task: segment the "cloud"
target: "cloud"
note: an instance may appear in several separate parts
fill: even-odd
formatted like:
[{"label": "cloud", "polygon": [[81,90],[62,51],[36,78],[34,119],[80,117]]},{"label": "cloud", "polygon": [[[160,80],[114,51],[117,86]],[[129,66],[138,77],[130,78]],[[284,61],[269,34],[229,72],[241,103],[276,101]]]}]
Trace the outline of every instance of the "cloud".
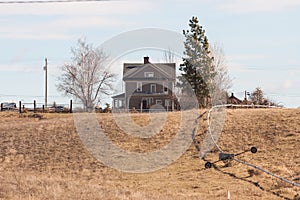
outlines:
[{"label": "cloud", "polygon": [[7,39],[33,39],[37,40],[46,39],[61,39],[63,40],[68,39],[77,38],[76,31],[81,32],[84,30],[91,28],[97,28],[118,27],[122,27],[129,24],[130,22],[123,21],[122,19],[115,19],[110,17],[88,16],[81,16],[67,17],[63,16],[58,19],[48,20],[47,24],[43,22],[38,22],[32,21],[27,23],[23,23],[19,21],[10,20],[10,23],[0,22],[0,24],[9,24],[2,27],[0,33],[0,38]]},{"label": "cloud", "polygon": [[284,89],[288,89],[293,87],[293,82],[290,80],[285,80],[283,85]]},{"label": "cloud", "polygon": [[[19,73],[27,72],[32,73],[44,73],[44,67],[45,63],[43,58],[30,61],[26,60],[26,56],[25,54],[21,56],[23,57],[18,58],[18,54],[17,57],[13,58],[9,61],[0,63],[0,72],[15,72],[17,76],[18,74]],[[61,60],[56,60],[51,58],[49,59],[48,60],[48,74],[52,75],[56,75],[59,71],[58,65],[59,66],[63,65],[64,62]]]},{"label": "cloud", "polygon": [[127,1],[125,0],[119,0],[117,1],[110,1],[92,2],[60,3],[46,4],[48,3],[42,4],[5,4],[1,5],[0,10],[0,15],[60,15],[64,15],[68,16],[73,15],[112,15],[116,14],[121,15],[136,14],[140,14],[148,10],[154,9],[154,3],[150,1],[136,0]]},{"label": "cloud", "polygon": [[61,40],[65,39],[69,39],[73,38],[71,35],[65,34],[46,33],[31,32],[27,33],[25,33],[19,32],[17,33],[8,33],[4,34],[0,33],[0,38],[3,39],[32,39],[36,40],[51,39],[57,39]]},{"label": "cloud", "polygon": [[53,28],[75,29],[85,28],[89,28],[98,27],[96,28],[103,27],[111,27],[128,25],[130,23],[121,19],[116,19],[112,17],[111,17],[89,16],[87,17],[69,17],[57,20],[51,22],[46,26],[49,26]]},{"label": "cloud", "polygon": [[226,1],[217,1],[221,3],[219,3],[218,8],[223,11],[236,14],[248,13],[267,12],[278,12],[286,10],[292,8],[296,6],[300,6],[300,1],[298,0],[263,0],[265,1],[257,0],[228,0]]},{"label": "cloud", "polygon": [[5,21],[0,21],[0,25],[3,24],[0,33],[0,38],[7,39],[32,39],[36,40],[47,39],[54,39],[65,40],[70,39],[77,38],[76,31],[81,32],[84,30],[91,28],[95,28],[97,29],[105,27],[120,27],[128,25],[130,22],[123,21],[122,19],[116,19],[111,17],[97,16],[76,16],[72,17],[68,16],[61,16],[54,19],[42,22],[33,20],[29,22],[25,22],[17,20]]},{"label": "cloud", "polygon": [[242,55],[232,55],[226,56],[226,58],[228,61],[228,68],[229,70],[240,71],[244,71],[255,70],[259,70],[259,68],[257,67],[251,67],[247,66],[244,64],[242,63],[248,63],[248,61],[259,60],[267,59],[268,57],[269,56],[258,54],[246,54]]},{"label": "cloud", "polygon": [[253,60],[253,59],[257,60],[269,58],[267,56],[259,54],[243,54],[241,55],[231,55],[227,56],[227,58],[229,61],[236,60]]},{"label": "cloud", "polygon": [[38,72],[43,70],[43,66],[44,65],[35,63],[31,65],[29,64],[12,63],[9,63],[5,64],[0,64],[0,73],[1,71],[4,72]]},{"label": "cloud", "polygon": [[5,39],[35,39],[39,40],[44,39],[59,39],[61,40],[77,38],[79,33],[80,34],[88,29],[95,29],[118,28],[127,27],[131,25],[134,25],[132,21],[127,20],[122,16],[131,15],[137,15],[149,11],[154,8],[154,3],[146,1],[121,1],[94,2],[76,3],[39,4],[5,4],[0,6],[0,23],[1,29],[0,34],[0,38]]}]

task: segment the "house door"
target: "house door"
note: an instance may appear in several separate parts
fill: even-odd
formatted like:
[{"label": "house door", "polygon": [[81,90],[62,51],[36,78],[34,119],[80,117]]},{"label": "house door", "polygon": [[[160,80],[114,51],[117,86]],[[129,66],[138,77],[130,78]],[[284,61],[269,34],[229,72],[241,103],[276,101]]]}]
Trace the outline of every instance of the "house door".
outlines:
[{"label": "house door", "polygon": [[147,100],[142,100],[142,109],[147,109]]},{"label": "house door", "polygon": [[151,84],[150,87],[150,92],[152,93],[156,93],[156,84]]}]

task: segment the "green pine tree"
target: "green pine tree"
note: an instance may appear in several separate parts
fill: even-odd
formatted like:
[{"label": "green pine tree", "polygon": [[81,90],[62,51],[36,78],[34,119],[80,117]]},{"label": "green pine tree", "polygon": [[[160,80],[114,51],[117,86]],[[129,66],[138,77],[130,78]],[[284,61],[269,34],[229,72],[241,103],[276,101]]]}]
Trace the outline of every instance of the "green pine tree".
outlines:
[{"label": "green pine tree", "polygon": [[185,48],[183,62],[180,66],[179,70],[182,71],[181,76],[178,77],[179,81],[178,86],[187,91],[188,91],[189,84],[197,97],[200,107],[207,107],[209,104],[210,94],[214,88],[214,78],[216,75],[216,70],[214,66],[213,59],[210,53],[209,48],[209,44],[207,36],[205,36],[205,31],[201,25],[200,27],[197,17],[193,17],[189,21],[190,30],[183,30],[183,33],[186,38],[184,44]]}]

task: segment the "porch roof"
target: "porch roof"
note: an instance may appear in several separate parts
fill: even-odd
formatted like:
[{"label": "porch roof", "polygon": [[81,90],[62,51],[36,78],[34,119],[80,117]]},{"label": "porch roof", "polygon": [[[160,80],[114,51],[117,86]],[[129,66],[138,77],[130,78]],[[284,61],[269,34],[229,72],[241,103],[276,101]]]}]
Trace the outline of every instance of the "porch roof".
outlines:
[{"label": "porch roof", "polygon": [[113,99],[124,99],[125,97],[125,93],[120,94],[115,96],[112,96]]}]

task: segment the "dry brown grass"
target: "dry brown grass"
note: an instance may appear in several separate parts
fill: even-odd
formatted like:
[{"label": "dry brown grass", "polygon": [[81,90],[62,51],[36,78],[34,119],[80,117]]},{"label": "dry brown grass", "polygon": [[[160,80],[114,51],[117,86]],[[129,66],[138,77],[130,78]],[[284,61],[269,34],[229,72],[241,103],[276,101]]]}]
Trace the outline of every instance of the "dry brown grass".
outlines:
[{"label": "dry brown grass", "polygon": [[[40,117],[31,116],[27,113],[21,116],[16,113],[2,112],[0,118],[0,199],[226,199],[229,190],[232,199],[295,199],[299,198],[300,189],[287,184],[258,171],[234,162],[228,167],[224,167],[224,163],[218,163],[216,169],[204,170],[204,162],[197,157],[198,153],[193,144],[189,149],[180,159],[165,168],[154,172],[137,174],[125,173],[107,167],[92,157],[82,144],[76,132],[71,114],[44,114]],[[225,150],[236,153],[252,146],[257,146],[260,151],[256,154],[245,154],[238,158],[243,159],[296,182],[300,182],[300,154],[299,150],[300,138],[300,109],[234,109],[227,112],[226,121],[221,137],[217,143]],[[97,114],[100,124],[115,144],[127,150],[138,152],[144,152],[157,149],[167,144],[174,135],[179,125],[179,113],[170,113],[167,117],[167,122],[162,131],[150,138],[139,138],[128,135],[116,126],[111,114]],[[148,114],[132,114],[133,121],[141,126],[146,126],[150,123]],[[205,116],[199,120],[199,127],[196,139],[202,142],[206,128]],[[207,159],[213,160],[217,159],[217,151],[207,155]]]}]

